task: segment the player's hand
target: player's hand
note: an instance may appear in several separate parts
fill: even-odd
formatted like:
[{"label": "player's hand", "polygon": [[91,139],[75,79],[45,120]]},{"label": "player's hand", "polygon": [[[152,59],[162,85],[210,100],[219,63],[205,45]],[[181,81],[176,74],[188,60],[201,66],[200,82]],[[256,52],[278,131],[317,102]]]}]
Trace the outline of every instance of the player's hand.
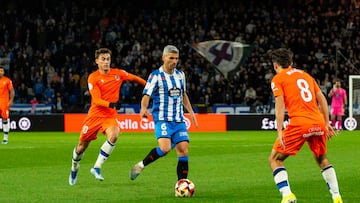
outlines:
[{"label": "player's hand", "polygon": [[111,102],[109,105],[109,107],[114,109],[119,110],[121,108],[121,104],[118,100],[118,102]]},{"label": "player's hand", "polygon": [[280,145],[282,149],[285,149],[285,141],[283,136],[283,132],[282,131],[278,131],[278,138]]},{"label": "player's hand", "polygon": [[335,131],[331,125],[329,123],[326,127],[326,137],[328,140],[332,138],[332,137],[337,135]]},{"label": "player's hand", "polygon": [[147,119],[148,117],[149,112],[148,111],[146,108],[141,108],[140,110],[140,114],[141,120],[143,118]]},{"label": "player's hand", "polygon": [[199,127],[198,122],[194,113],[191,113],[190,116],[196,128],[198,128]]}]

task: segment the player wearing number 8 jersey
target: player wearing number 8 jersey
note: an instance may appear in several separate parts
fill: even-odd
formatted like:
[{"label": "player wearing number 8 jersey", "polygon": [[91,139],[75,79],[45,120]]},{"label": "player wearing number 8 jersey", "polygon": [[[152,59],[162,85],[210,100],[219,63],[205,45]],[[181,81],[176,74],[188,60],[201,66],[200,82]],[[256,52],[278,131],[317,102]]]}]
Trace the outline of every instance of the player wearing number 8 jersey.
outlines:
[{"label": "player wearing number 8 jersey", "polygon": [[[271,52],[271,59],[275,70],[277,74],[273,77],[271,86],[275,99],[275,112],[278,136],[274,144],[269,160],[270,166],[272,170],[275,182],[282,196],[282,203],[293,203],[297,201],[295,196],[290,189],[287,172],[284,166],[285,159],[290,155],[295,155],[301,148],[306,141],[312,153],[321,170],[322,175],[328,186],[334,202],[338,203],[342,201],[340,194],[335,170],[329,161],[326,155],[326,138],[330,138],[336,134],[329,123],[328,112],[328,105],[325,97],[314,79],[310,75],[303,71],[292,67],[292,58],[293,54],[289,49],[281,48]],[[286,108],[291,122],[283,129],[285,110]]]}]

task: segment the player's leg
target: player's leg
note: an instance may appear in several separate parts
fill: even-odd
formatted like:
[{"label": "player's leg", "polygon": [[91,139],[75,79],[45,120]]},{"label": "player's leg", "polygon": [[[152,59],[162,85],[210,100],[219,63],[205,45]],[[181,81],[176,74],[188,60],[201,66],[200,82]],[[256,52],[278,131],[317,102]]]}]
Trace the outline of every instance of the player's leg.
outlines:
[{"label": "player's leg", "polygon": [[337,121],[337,130],[336,128],[338,134],[342,129],[342,116],[338,115],[336,119]]},{"label": "player's leg", "polygon": [[136,164],[135,165],[131,170],[130,174],[130,178],[131,180],[135,180],[140,173],[142,172],[145,167],[146,166],[155,161],[159,158],[165,156],[171,149],[171,143],[169,138],[159,138],[158,141],[159,146],[154,148],[146,155],[144,159]]},{"label": "player's leg", "polygon": [[179,143],[177,143],[175,148],[177,153],[178,159],[177,170],[177,174],[178,180],[182,179],[186,179],[188,175],[188,169],[189,171],[188,162],[188,143],[187,141],[183,141]]},{"label": "player's leg", "polygon": [[3,139],[2,144],[7,144],[8,142],[9,132],[10,128],[9,127],[9,123],[8,119],[2,119],[3,133]]},{"label": "player's leg", "polygon": [[101,181],[105,179],[103,177],[101,174],[101,168],[102,166],[109,157],[113,151],[116,145],[117,140],[119,135],[120,129],[116,120],[116,119],[112,118],[108,118],[101,121],[100,122],[102,123],[102,127],[99,131],[104,131],[101,129],[105,129],[105,133],[107,137],[107,140],[105,140],[99,151],[99,153],[96,161],[93,168],[91,168],[90,172],[94,175],[96,179]]},{"label": "player's leg", "polygon": [[283,136],[285,147],[286,148],[282,148],[278,139],[274,143],[272,151],[270,155],[269,160],[270,167],[272,171],[275,183],[279,191],[282,196],[282,203],[294,203],[297,201],[296,196],[292,193],[289,182],[288,175],[287,171],[284,165],[284,162],[288,156],[292,155],[296,155],[296,153],[300,150],[304,143],[306,139],[301,135],[308,129],[303,126],[294,126],[288,125],[283,132]]},{"label": "player's leg", "polygon": [[337,108],[335,108],[332,106],[331,105],[330,112],[330,123],[333,128],[336,129],[336,114]]},{"label": "player's leg", "polygon": [[157,139],[158,145],[158,147],[153,148],[145,157],[142,161],[139,162],[131,169],[130,174],[130,179],[134,181],[137,177],[142,172],[145,167],[146,166],[155,161],[159,158],[165,156],[171,149],[171,142],[170,138],[171,132],[168,125],[170,125],[166,122],[159,122],[155,124],[155,135]]},{"label": "player's leg", "polygon": [[10,129],[9,124],[9,110],[3,107],[2,106],[0,110],[1,112],[2,121],[3,131],[3,139],[2,144],[7,144],[8,142],[8,138]]},{"label": "player's leg", "polygon": [[329,191],[332,196],[332,198],[336,203],[340,203],[342,202],[340,193],[336,174],[335,170],[333,166],[326,157],[326,155],[321,155],[316,157],[315,158],[315,159],[319,165],[320,166],[322,175],[328,187]]},{"label": "player's leg", "polygon": [[279,152],[274,149],[273,149],[269,158],[269,163],[272,170],[274,181],[278,189],[282,196],[282,203],[294,203],[296,202],[296,198],[294,194],[292,193],[289,182],[288,178],[288,174],[283,162],[289,156]]},{"label": "player's leg", "polygon": [[334,113],[335,109],[333,108],[331,108],[331,112],[330,121],[331,125],[335,130],[336,128],[336,115],[334,114],[335,112]]},{"label": "player's leg", "polygon": [[72,155],[72,162],[71,169],[69,177],[69,184],[71,185],[75,185],[77,180],[77,177],[80,166],[80,162],[83,157],[84,153],[90,142],[88,141],[80,141],[78,145],[75,147],[74,147]]},{"label": "player's leg", "polygon": [[100,127],[99,126],[95,121],[94,119],[90,118],[86,118],[82,127],[82,129],[80,135],[79,142],[75,148],[73,149],[72,156],[72,162],[70,174],[69,179],[69,184],[73,186],[76,182],[80,166],[80,162],[83,157],[85,152],[91,141],[96,139],[97,138],[97,134]]},{"label": "player's leg", "polygon": [[174,127],[176,131],[172,138],[172,142],[176,144],[175,147],[178,159],[177,170],[177,174],[178,180],[182,179],[186,179],[188,176],[188,172],[189,168],[188,163],[189,158],[188,158],[189,138],[187,129],[185,123],[180,123],[175,125]]},{"label": "player's leg", "polygon": [[[312,137],[308,139],[308,144],[311,150],[316,161],[321,169],[321,172],[324,179],[328,187],[329,191],[332,196],[332,198],[336,203],[340,203],[342,202],[337,179],[336,173],[334,168],[332,164],[331,164],[326,156],[326,137],[325,135],[323,136],[312,136]],[[326,132],[325,129],[324,132]]]}]

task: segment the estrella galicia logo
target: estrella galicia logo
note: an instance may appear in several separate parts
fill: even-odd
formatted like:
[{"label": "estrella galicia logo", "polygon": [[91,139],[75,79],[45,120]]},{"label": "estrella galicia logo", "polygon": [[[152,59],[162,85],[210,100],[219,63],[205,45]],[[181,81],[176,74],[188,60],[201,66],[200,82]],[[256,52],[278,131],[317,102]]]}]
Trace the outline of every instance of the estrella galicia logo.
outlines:
[{"label": "estrella galicia logo", "polygon": [[23,117],[19,119],[18,124],[20,129],[24,131],[25,131],[29,130],[31,126],[31,122],[29,118],[25,117]]},{"label": "estrella galicia logo", "polygon": [[177,98],[181,96],[181,90],[179,88],[175,87],[174,87],[170,89],[169,89],[168,93],[170,97]]}]

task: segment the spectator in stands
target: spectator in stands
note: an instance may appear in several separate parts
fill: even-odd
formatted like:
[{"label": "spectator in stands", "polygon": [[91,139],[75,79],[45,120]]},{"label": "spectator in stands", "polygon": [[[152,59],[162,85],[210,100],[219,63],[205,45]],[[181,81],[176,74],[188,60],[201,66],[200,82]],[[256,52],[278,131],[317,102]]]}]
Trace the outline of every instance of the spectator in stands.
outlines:
[{"label": "spectator in stands", "polygon": [[210,87],[206,87],[206,90],[204,94],[204,104],[208,107],[212,107],[213,103],[214,105],[213,98],[213,92],[211,88]]},{"label": "spectator in stands", "polygon": [[190,101],[195,104],[199,104],[200,100],[201,94],[200,86],[196,86],[196,84],[195,83],[191,83],[190,88],[188,92]]},{"label": "spectator in stands", "polygon": [[45,71],[44,69],[46,76],[46,84],[51,84],[52,81],[55,74],[55,68],[49,63],[51,62],[47,62],[45,68],[44,67]]},{"label": "spectator in stands", "polygon": [[36,96],[35,96],[30,100],[30,104],[32,105],[31,113],[30,111],[31,114],[35,114],[36,108],[36,107],[39,103]]},{"label": "spectator in stands", "polygon": [[124,82],[121,88],[121,99],[123,103],[128,104],[131,102],[132,95],[133,91],[133,86],[131,82],[130,81],[126,81],[125,84]]},{"label": "spectator in stands", "polygon": [[21,82],[17,89],[16,90],[15,89],[17,98],[16,101],[18,103],[28,103],[29,98],[28,95],[28,89],[25,84],[25,82]]},{"label": "spectator in stands", "polygon": [[135,104],[139,102],[140,101],[142,96],[142,92],[144,87],[140,85],[137,83],[133,83],[132,94],[131,101],[130,102],[131,104]]},{"label": "spectator in stands", "polygon": [[87,70],[85,70],[85,71],[81,77],[79,82],[80,88],[80,94],[81,104],[84,105],[85,105],[85,104],[87,100],[87,96],[85,94],[88,90],[87,81],[88,77],[88,73],[89,74]]},{"label": "spectator in stands", "polygon": [[61,96],[57,96],[56,99],[55,108],[55,112],[58,113],[62,113],[64,112],[63,101],[62,103],[62,98]]},{"label": "spectator in stands", "polygon": [[246,104],[246,105],[251,107],[255,103],[257,96],[256,90],[252,87],[254,86],[250,86],[246,89],[245,93],[245,97],[244,97]]},{"label": "spectator in stands", "polygon": [[36,77],[36,82],[35,82],[33,87],[34,93],[36,98],[39,102],[43,100],[44,97],[43,96],[45,88],[44,84],[42,80],[42,78],[38,77],[37,79]]},{"label": "spectator in stands", "polygon": [[236,91],[232,94],[234,94],[233,97],[233,103],[235,104],[239,104],[239,105],[243,103],[243,97],[241,89],[237,88],[233,90]]},{"label": "spectator in stands", "polygon": [[55,91],[52,87],[50,83],[49,83],[44,91],[44,101],[48,102],[50,101],[55,102]]}]

